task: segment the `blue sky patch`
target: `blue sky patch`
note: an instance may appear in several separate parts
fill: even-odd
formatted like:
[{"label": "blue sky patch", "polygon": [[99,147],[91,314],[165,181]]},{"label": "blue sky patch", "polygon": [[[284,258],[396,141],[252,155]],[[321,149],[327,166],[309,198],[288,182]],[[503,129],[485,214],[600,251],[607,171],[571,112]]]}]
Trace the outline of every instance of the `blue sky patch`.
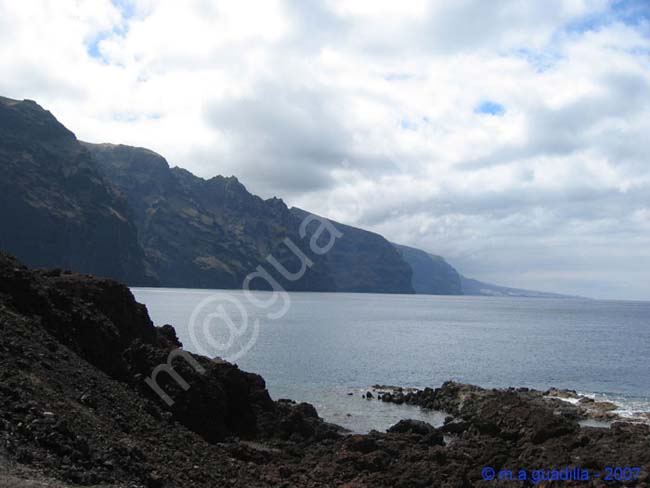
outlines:
[{"label": "blue sky patch", "polygon": [[135,13],[135,6],[133,0],[112,0],[112,4],[121,12],[123,21],[127,21],[133,17]]},{"label": "blue sky patch", "polygon": [[128,22],[135,14],[135,8],[132,0],[112,0],[113,5],[121,12],[121,19],[119,24],[113,26],[112,30],[103,31],[98,33],[86,43],[86,52],[92,57],[106,62],[99,49],[99,43],[113,35],[123,37],[128,33]]},{"label": "blue sky patch", "polygon": [[607,10],[586,15],[568,24],[566,28],[567,32],[572,33],[582,33],[590,31],[597,31],[615,22],[620,22],[635,27],[642,27],[650,22],[650,2],[647,0],[614,0]]},{"label": "blue sky patch", "polygon": [[503,116],[506,111],[505,107],[501,104],[490,100],[485,100],[487,101],[483,101],[476,106],[474,110],[475,113],[492,115],[493,116]]}]

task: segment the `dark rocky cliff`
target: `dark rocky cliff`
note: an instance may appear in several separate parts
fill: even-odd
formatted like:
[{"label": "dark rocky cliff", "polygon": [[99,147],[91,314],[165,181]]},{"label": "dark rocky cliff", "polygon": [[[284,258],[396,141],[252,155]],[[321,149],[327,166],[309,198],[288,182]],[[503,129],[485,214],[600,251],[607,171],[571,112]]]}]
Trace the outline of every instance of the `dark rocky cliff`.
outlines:
[{"label": "dark rocky cliff", "polygon": [[[97,161],[107,178],[124,193],[134,211],[135,222],[139,231],[139,237],[148,261],[164,286],[208,288],[240,288],[246,276],[261,265],[268,271],[288,290],[335,291],[335,286],[329,271],[322,258],[309,253],[308,239],[302,239],[298,234],[300,220],[292,214],[280,199],[264,200],[252,194],[234,177],[217,176],[206,180],[180,168],[171,168],[163,157],[147,149],[107,144],[85,144]],[[297,271],[301,262],[282,241],[288,237],[315,262],[300,280],[292,281],[283,279],[265,259],[271,255],[290,271]],[[263,288],[266,282],[257,279],[250,286]]]},{"label": "dark rocky cliff", "polygon": [[[0,164],[5,174],[0,183],[0,246],[32,266],[61,268],[119,279],[131,285],[154,285],[200,288],[240,288],[246,277],[261,265],[287,290],[396,293],[455,293],[454,273],[442,273],[445,263],[432,264],[438,271],[421,280],[421,269],[412,267],[386,239],[375,233],[336,223],[343,235],[328,253],[321,256],[310,251],[309,238],[299,236],[300,224],[308,213],[298,209],[289,209],[282,200],[275,198],[264,200],[252,194],[234,177],[200,178],[181,168],[171,168],[163,157],[150,150],[121,145],[82,143],[51,114],[32,101],[17,101],[0,97]],[[314,263],[299,280],[285,280],[266,259],[271,256],[290,273],[298,270],[302,262],[284,241],[288,238]],[[268,281],[258,278],[251,283],[251,288],[269,289]]]},{"label": "dark rocky cliff", "polygon": [[145,269],[144,256],[137,240],[137,231],[132,222],[126,201],[105,181],[87,150],[77,140],[74,134],[57,121],[53,115],[31,100],[18,101],[0,97],[0,167],[2,174],[0,181],[0,247],[14,254],[29,265],[41,267],[61,267],[118,279],[134,285],[156,283]]},{"label": "dark rocky cliff", "polygon": [[[412,272],[409,266],[402,258],[397,250],[382,235],[332,221],[332,223],[342,235],[330,252],[325,256],[326,262],[331,272],[336,285],[336,290],[342,292],[406,293],[411,294],[415,292],[411,283]],[[292,212],[301,219],[308,215],[306,211],[293,207]]]},{"label": "dark rocky cliff", "polygon": [[452,295],[463,295],[460,274],[440,256],[433,255],[419,249],[395,244],[404,260],[409,264],[413,271],[412,286],[417,294]]}]

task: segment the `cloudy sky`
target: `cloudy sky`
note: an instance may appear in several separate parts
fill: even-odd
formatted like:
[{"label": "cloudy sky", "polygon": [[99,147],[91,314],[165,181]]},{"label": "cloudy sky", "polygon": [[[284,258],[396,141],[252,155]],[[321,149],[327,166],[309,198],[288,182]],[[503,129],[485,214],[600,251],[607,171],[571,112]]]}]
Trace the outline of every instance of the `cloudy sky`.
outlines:
[{"label": "cloudy sky", "polygon": [[281,196],[287,203],[379,232],[391,240],[441,254],[467,275],[502,284],[598,297],[650,299],[650,3],[646,0],[453,0],[259,0],[255,1],[167,0],[0,0],[0,95],[35,99],[85,141],[123,143],[148,147],[201,176],[235,174],[252,191],[264,197]]}]

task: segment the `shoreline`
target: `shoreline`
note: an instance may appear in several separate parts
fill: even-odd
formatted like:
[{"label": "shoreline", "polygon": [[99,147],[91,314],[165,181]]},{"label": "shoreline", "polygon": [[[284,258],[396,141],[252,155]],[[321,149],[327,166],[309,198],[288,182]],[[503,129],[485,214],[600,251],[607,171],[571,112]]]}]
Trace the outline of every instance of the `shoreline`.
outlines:
[{"label": "shoreline", "polygon": [[[374,429],[383,431],[402,419],[409,418],[426,421],[435,426],[441,425],[445,413],[423,407],[416,401],[410,403],[403,398],[399,401],[391,400],[388,396],[380,403],[383,394],[401,392],[403,394],[421,391],[428,387],[405,387],[375,384],[364,386],[344,386],[338,385],[309,388],[301,388],[297,386],[269,386],[270,393],[276,398],[290,398],[300,402],[312,403],[326,421],[339,424],[356,433],[364,434]],[[620,396],[613,397],[608,395],[588,393],[570,389],[549,388],[543,389],[510,386],[496,389],[509,390],[528,390],[544,397],[548,400],[565,402],[575,408],[575,416],[586,426],[610,427],[613,422],[622,422],[650,424],[650,400],[642,398],[620,400]],[[480,385],[465,383],[486,390],[493,389]],[[392,411],[385,409],[389,405],[396,409]],[[366,397],[366,393],[371,393],[370,402]],[[449,381],[462,384],[454,380]]]},{"label": "shoreline", "polygon": [[[170,375],[161,375],[160,384],[172,402],[166,404],[144,381],[181,346],[173,326],[154,327],[147,312],[126,287],[114,281],[58,271],[30,270],[6,254],[0,254],[0,318],[4,327],[0,339],[0,451],[0,482],[13,488],[93,486],[116,488],[243,487],[325,488],[486,486],[484,469],[560,470],[572,465],[598,476],[612,466],[639,467],[637,486],[650,481],[650,425],[616,421],[608,428],[580,426],[578,408],[563,400],[543,398],[543,392],[527,389],[488,389],[452,382],[408,393],[410,402],[448,414],[439,427],[419,420],[401,420],[384,432],[372,431],[365,435],[351,434],[325,421],[311,404],[271,398],[263,378],[224,361],[188,354],[201,368],[192,367],[192,362],[176,359],[172,367],[185,382],[185,387]],[[603,486],[601,481],[593,479],[586,486]]]}]

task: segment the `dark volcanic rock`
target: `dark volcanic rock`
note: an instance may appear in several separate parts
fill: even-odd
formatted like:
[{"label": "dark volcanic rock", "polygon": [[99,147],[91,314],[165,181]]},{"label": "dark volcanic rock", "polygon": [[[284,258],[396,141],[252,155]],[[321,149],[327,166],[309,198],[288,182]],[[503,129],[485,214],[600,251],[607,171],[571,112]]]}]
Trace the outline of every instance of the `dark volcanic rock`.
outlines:
[{"label": "dark volcanic rock", "polygon": [[189,384],[186,390],[167,375],[162,374],[158,384],[175,401],[170,407],[142,380],[158,366],[167,362],[179,341],[170,325],[157,329],[152,324],[143,305],[136,303],[127,287],[111,280],[69,273],[30,270],[4,253],[0,253],[0,434],[0,456],[13,456],[18,463],[32,465],[73,484],[87,484],[131,480],[147,486],[251,486],[250,477],[221,449],[201,442],[215,443],[233,438],[280,439],[337,439],[339,429],[324,423],[309,404],[277,404],[271,400],[260,376],[239,370],[236,365],[192,355],[204,371],[199,371],[180,357],[173,362],[174,370]]},{"label": "dark volcanic rock", "polygon": [[123,280],[132,285],[154,284],[155,280],[145,269],[144,256],[137,239],[137,231],[131,220],[130,211],[125,201],[103,177],[87,149],[78,142],[75,135],[58,122],[53,115],[31,100],[17,101],[0,97],[0,165],[3,175],[0,179],[0,225],[3,230],[0,239],[0,248],[11,252],[30,265],[41,267],[59,267]]},{"label": "dark volcanic rock", "polygon": [[[0,289],[3,304],[22,316],[35,321],[61,344],[112,378],[130,385],[155,401],[160,401],[155,392],[140,379],[150,375],[156,366],[167,363],[170,352],[177,348],[178,340],[169,325],[158,330],[154,327],[144,306],[136,302],[128,288],[111,280],[79,275],[31,271],[4,254],[0,254]],[[257,432],[254,408],[262,412],[274,409],[261,376],[243,372],[229,363],[198,357],[195,359],[206,372],[200,372],[181,358],[175,359],[174,367],[190,387],[186,391],[165,374],[160,377],[160,385],[174,401],[170,411],[175,419],[209,440],[221,440],[227,435],[251,435]],[[79,396],[81,403],[91,404],[92,393]]]},{"label": "dark volcanic rock", "polygon": [[434,427],[427,423],[423,421],[409,419],[405,419],[400,421],[388,429],[388,433],[412,433],[420,435],[426,435],[431,433],[435,431]]}]

